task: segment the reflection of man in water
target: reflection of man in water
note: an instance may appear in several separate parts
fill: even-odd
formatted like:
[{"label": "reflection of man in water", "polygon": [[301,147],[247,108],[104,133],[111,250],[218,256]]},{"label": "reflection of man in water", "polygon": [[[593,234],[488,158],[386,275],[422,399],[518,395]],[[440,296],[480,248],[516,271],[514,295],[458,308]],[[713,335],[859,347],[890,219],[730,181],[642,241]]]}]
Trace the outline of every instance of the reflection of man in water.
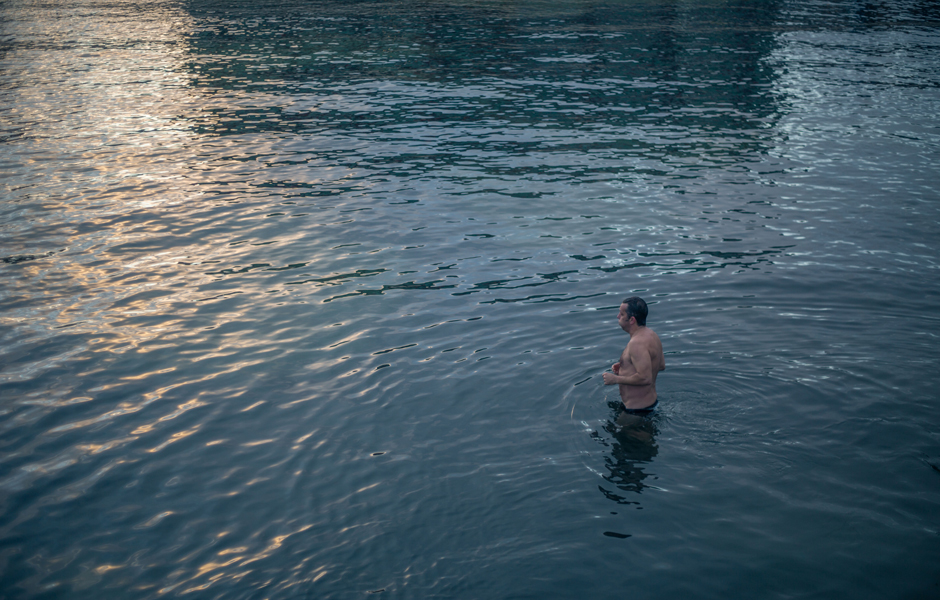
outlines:
[{"label": "reflection of man in water", "polygon": [[[621,409],[616,422],[609,422],[604,428],[611,438],[602,442],[606,445],[612,444],[610,455],[604,458],[609,474],[604,476],[605,480],[625,492],[641,493],[647,485],[646,481],[648,477],[657,478],[645,471],[658,453],[655,437],[658,433],[655,417],[632,415]],[[637,500],[619,494],[617,490],[607,488],[602,485],[598,488],[609,499],[621,504],[640,504]]]},{"label": "reflection of man in water", "polygon": [[655,385],[659,371],[666,369],[661,341],[654,331],[646,327],[648,309],[645,301],[638,297],[634,296],[624,300],[619,309],[618,322],[622,329],[630,335],[630,340],[621,355],[619,362],[612,365],[613,373],[603,373],[604,385],[619,384],[619,390],[623,406],[629,411],[640,411],[652,409],[658,400]]}]

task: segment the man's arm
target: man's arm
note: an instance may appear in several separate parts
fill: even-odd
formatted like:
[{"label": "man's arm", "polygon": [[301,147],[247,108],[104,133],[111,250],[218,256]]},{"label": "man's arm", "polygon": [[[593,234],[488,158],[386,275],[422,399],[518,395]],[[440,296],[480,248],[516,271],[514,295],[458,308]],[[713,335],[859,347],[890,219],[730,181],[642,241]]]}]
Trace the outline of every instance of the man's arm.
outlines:
[{"label": "man's arm", "polygon": [[627,351],[628,356],[636,372],[627,376],[622,376],[618,374],[608,373],[604,373],[603,377],[605,385],[611,385],[618,384],[623,385],[640,386],[651,385],[653,381],[652,376],[652,367],[649,352],[644,348],[640,348],[639,345],[632,346],[628,344]]}]

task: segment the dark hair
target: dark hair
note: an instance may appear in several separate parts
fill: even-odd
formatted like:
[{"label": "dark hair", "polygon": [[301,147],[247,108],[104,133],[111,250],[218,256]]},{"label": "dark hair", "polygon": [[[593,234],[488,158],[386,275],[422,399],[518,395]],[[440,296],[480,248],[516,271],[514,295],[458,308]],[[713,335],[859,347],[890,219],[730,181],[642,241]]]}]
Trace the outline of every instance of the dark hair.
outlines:
[{"label": "dark hair", "polygon": [[627,305],[626,313],[628,318],[632,317],[636,317],[636,323],[641,326],[645,326],[648,313],[648,308],[646,303],[643,299],[636,296],[625,298],[622,303]]}]

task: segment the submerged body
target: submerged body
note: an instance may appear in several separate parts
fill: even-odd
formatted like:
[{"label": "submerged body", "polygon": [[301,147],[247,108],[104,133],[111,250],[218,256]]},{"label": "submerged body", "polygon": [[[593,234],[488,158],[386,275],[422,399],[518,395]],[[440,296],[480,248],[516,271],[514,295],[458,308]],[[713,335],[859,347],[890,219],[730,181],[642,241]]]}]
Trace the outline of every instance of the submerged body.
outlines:
[{"label": "submerged body", "polygon": [[605,385],[618,384],[622,402],[625,408],[633,410],[650,408],[657,402],[656,381],[659,372],[665,369],[665,361],[661,342],[657,334],[645,325],[647,310],[645,302],[633,296],[622,303],[618,316],[618,322],[622,329],[630,335],[630,340],[617,362],[612,365],[612,373],[604,373],[603,377]]}]

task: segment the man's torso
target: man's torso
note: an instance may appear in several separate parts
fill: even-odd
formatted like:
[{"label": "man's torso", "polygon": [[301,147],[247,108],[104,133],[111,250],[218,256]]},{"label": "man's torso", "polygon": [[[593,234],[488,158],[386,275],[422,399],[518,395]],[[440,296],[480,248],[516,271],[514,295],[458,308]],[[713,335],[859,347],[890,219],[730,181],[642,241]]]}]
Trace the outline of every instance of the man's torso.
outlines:
[{"label": "man's torso", "polygon": [[637,371],[628,354],[631,349],[646,353],[650,358],[652,383],[648,385],[619,385],[621,400],[626,408],[633,409],[649,407],[656,402],[657,397],[655,384],[659,372],[665,368],[664,359],[661,342],[657,334],[648,328],[644,328],[643,332],[638,332],[633,336],[621,355],[620,362],[620,375],[627,376],[634,375]]}]

